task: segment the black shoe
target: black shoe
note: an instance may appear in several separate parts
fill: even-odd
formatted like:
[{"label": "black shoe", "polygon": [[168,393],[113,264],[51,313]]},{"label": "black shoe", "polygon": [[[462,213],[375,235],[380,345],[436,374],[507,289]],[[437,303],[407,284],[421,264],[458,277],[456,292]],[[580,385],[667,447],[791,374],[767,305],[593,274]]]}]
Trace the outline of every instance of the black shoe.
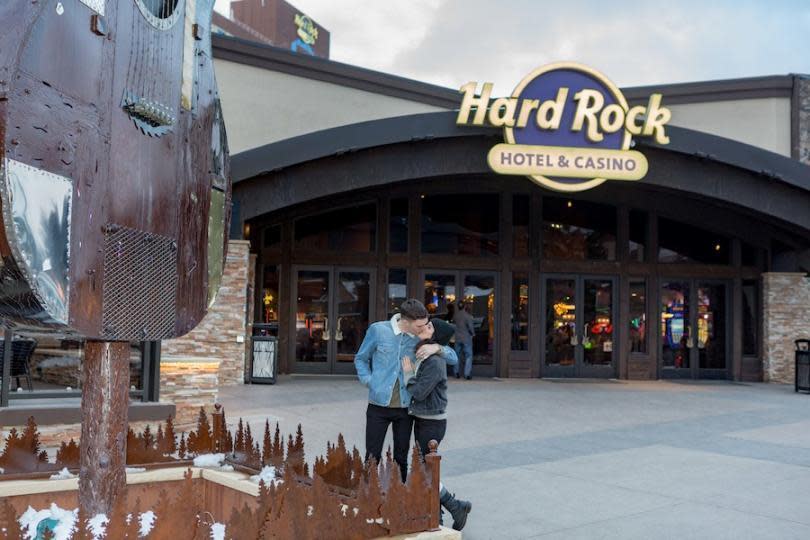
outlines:
[{"label": "black shoe", "polygon": [[460,379],[461,375],[458,373],[456,373],[455,376],[458,379]]},{"label": "black shoe", "polygon": [[473,378],[470,376],[465,376],[466,381],[467,380],[471,380]]},{"label": "black shoe", "polygon": [[442,489],[440,501],[442,506],[448,510],[453,519],[453,523],[452,528],[459,531],[462,530],[466,523],[467,517],[471,510],[471,502],[457,499],[455,498],[454,494],[449,493],[446,489]]}]

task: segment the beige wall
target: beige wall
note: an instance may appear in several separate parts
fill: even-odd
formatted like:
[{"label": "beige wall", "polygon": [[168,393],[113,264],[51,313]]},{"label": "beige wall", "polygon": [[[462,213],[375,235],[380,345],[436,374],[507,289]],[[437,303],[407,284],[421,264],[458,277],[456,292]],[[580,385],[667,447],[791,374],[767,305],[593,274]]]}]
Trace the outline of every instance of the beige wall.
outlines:
[{"label": "beige wall", "polygon": [[[763,148],[790,157],[790,98],[784,97],[711,102],[676,105],[667,105],[671,109],[673,116],[671,124],[728,138]],[[666,94],[662,100],[666,104]]]},{"label": "beige wall", "polygon": [[442,108],[296,76],[217,59],[215,63],[216,75],[221,98],[231,154],[287,138],[325,129],[369,120],[444,110]]}]

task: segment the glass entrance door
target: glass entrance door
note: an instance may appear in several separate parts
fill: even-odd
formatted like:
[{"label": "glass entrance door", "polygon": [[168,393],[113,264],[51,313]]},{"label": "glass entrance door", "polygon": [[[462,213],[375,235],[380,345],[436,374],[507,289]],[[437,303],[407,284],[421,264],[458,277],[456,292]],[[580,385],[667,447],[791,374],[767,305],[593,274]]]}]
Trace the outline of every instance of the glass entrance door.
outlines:
[{"label": "glass entrance door", "polygon": [[662,378],[684,378],[697,379],[728,378],[728,352],[727,285],[722,282],[671,279],[661,281],[660,296],[661,323],[660,334],[660,362]]},{"label": "glass entrance door", "polygon": [[543,312],[542,316],[543,340],[543,377],[615,377],[614,326],[616,319],[616,279],[611,277],[569,276],[545,276],[543,280]]},{"label": "glass entrance door", "polygon": [[453,322],[461,305],[465,303],[473,321],[474,335],[472,339],[473,376],[495,376],[496,337],[497,333],[496,318],[496,297],[497,277],[495,273],[483,272],[465,272],[436,270],[423,272],[424,292],[424,302],[431,316],[441,318]]},{"label": "glass entrance door", "polygon": [[354,373],[353,358],[363,340],[371,319],[371,292],[373,288],[373,271],[366,269],[323,267],[302,267],[294,269],[295,281],[295,320],[293,342],[295,348],[293,356],[293,371],[301,373]]}]

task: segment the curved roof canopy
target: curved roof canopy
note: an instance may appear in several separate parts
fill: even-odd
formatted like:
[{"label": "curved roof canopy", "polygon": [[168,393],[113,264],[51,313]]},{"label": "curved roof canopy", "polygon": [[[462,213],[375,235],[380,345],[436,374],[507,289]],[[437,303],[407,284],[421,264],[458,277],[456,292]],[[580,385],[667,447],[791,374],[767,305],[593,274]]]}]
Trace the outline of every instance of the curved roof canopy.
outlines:
[{"label": "curved roof canopy", "polygon": [[[241,219],[245,220],[298,203],[343,192],[407,180],[449,175],[491,173],[485,161],[487,150],[502,138],[501,129],[482,127],[460,127],[455,124],[456,111],[448,111],[382,119],[329,129],[270,144],[234,155],[231,162],[234,187],[234,199],[240,202]],[[810,167],[790,158],[733,140],[674,126],[667,126],[670,144],[661,146],[648,139],[637,139],[642,151],[649,150],[650,173],[641,183],[729,203],[781,220],[810,232]],[[266,191],[272,186],[272,195]]]}]

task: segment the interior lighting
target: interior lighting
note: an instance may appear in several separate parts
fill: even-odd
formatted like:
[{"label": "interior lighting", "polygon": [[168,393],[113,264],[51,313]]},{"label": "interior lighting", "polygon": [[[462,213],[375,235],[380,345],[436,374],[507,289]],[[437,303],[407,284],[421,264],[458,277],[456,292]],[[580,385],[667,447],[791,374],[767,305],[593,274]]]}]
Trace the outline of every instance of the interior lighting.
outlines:
[{"label": "interior lighting", "polygon": [[572,208],[573,204],[571,200],[567,201],[567,206],[568,208]]}]

